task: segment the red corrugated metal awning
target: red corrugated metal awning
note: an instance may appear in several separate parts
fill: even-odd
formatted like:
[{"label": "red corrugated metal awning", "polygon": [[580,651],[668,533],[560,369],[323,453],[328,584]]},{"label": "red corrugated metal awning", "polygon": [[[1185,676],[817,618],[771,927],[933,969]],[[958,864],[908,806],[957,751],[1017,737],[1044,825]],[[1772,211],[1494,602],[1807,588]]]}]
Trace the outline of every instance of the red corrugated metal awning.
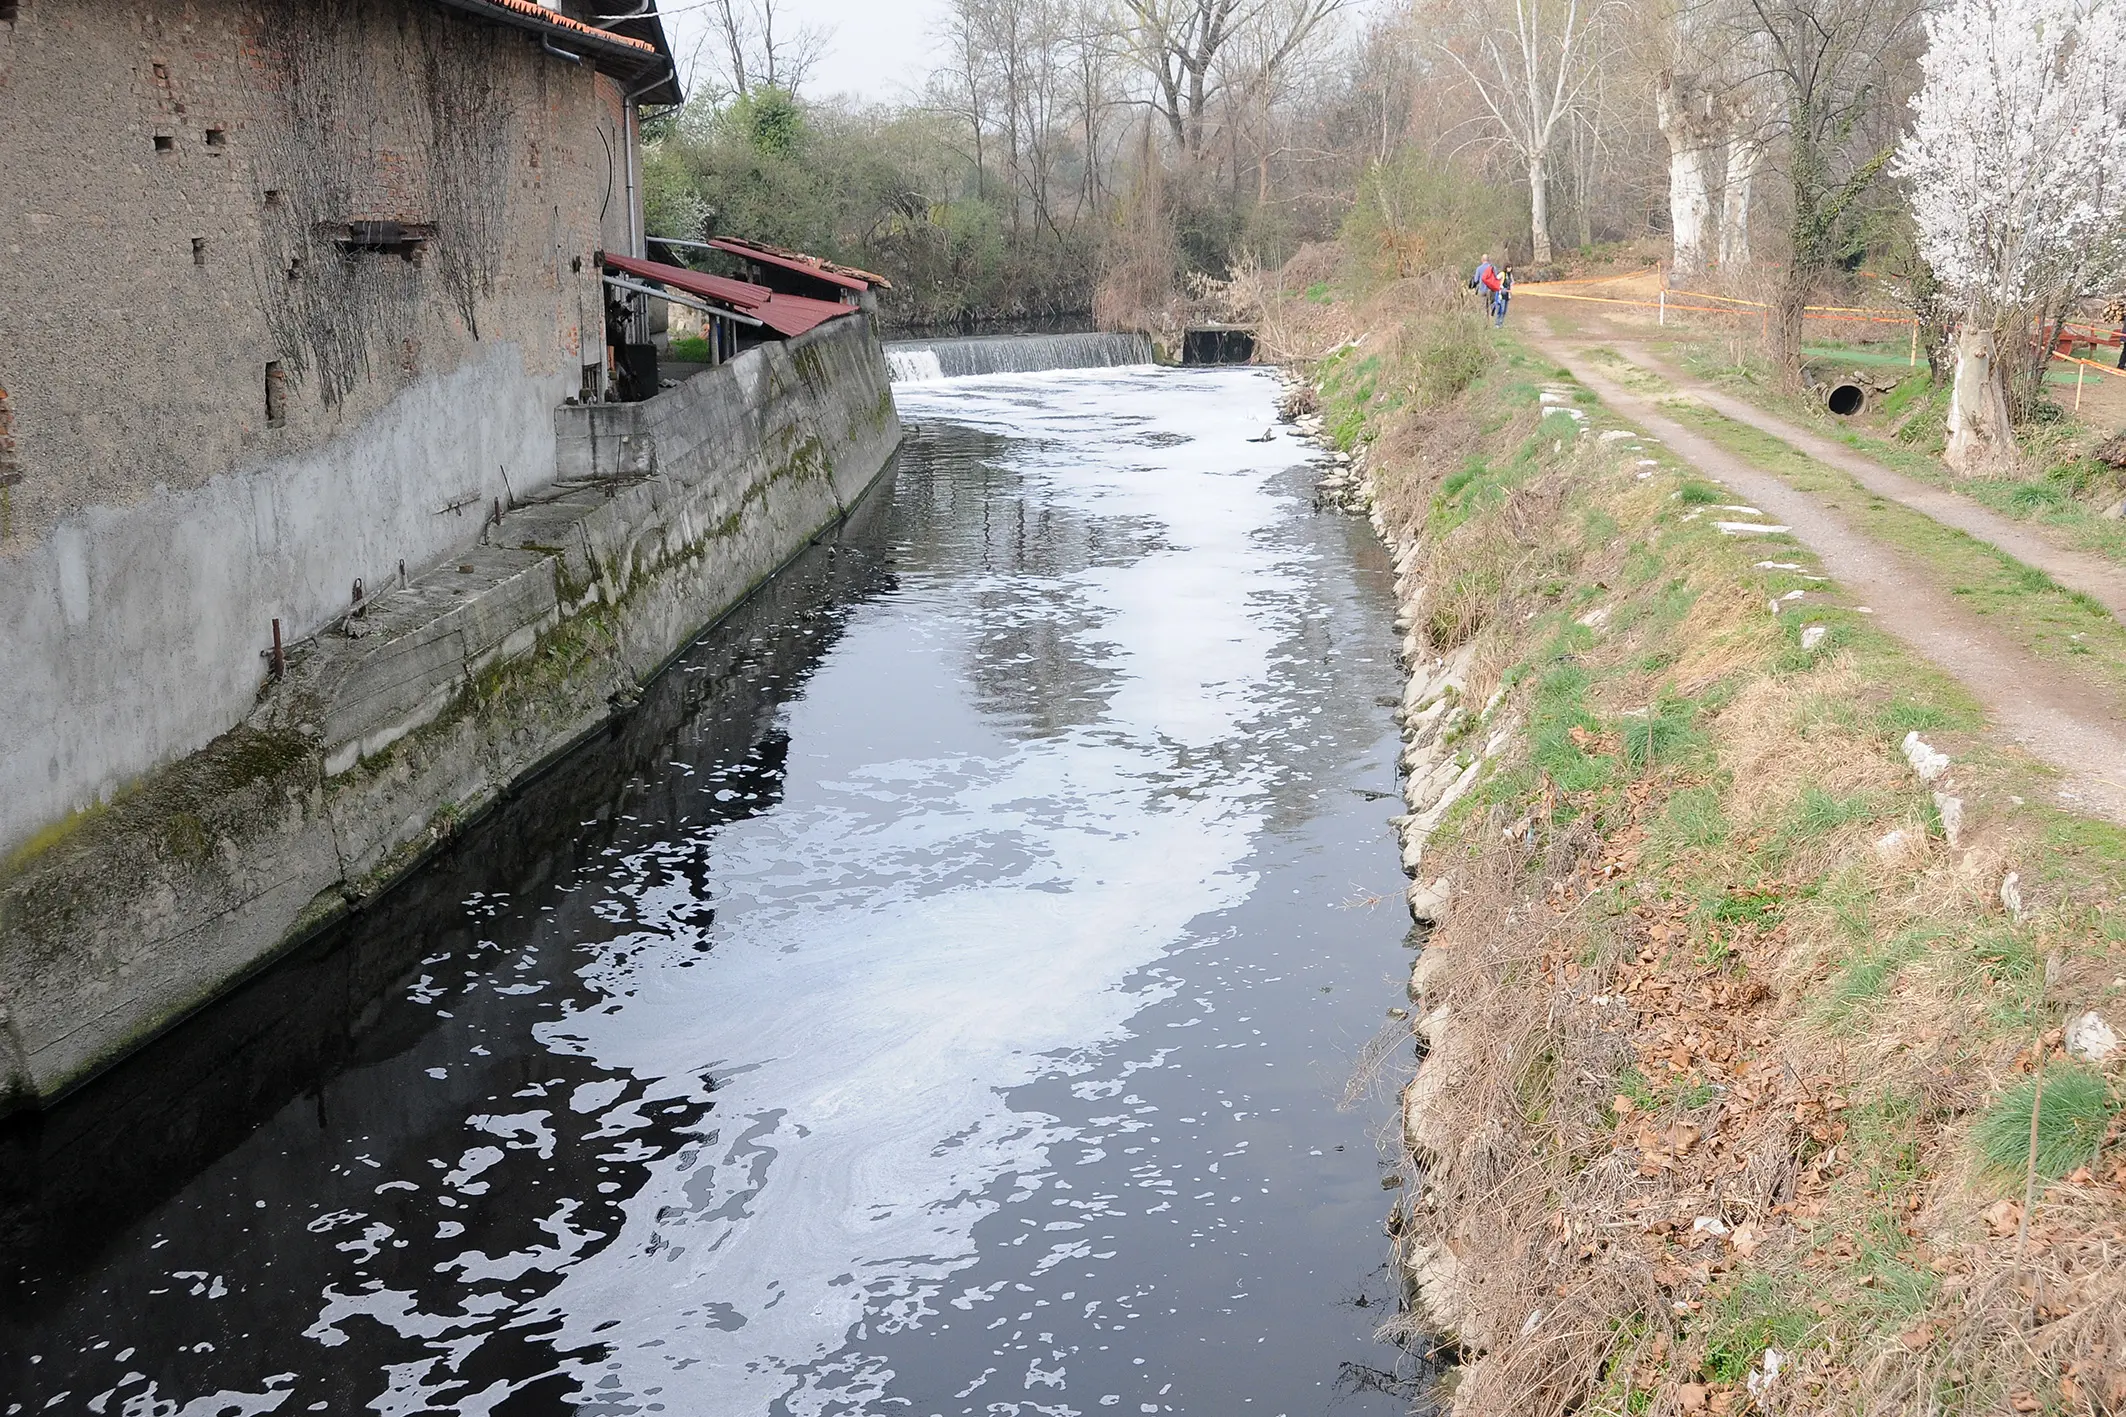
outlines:
[{"label": "red corrugated metal awning", "polygon": [[685,291],[752,317],[788,338],[800,335],[835,317],[856,313],[855,306],[774,292],[760,285],[679,267],[607,253],[604,259],[608,268]]},{"label": "red corrugated metal awning", "polygon": [[860,293],[884,282],[878,278],[867,279],[847,268],[804,254],[730,238],[712,238],[707,243],[710,247],[738,257],[787,270],[845,289]]}]

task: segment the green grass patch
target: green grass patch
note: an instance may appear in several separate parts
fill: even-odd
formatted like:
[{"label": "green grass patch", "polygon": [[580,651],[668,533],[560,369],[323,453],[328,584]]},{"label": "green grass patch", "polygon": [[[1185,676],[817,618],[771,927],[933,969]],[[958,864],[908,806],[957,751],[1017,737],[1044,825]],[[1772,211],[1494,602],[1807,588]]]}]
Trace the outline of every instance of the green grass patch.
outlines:
[{"label": "green grass patch", "polygon": [[1633,773],[1642,773],[1661,761],[1674,758],[1685,748],[1699,741],[1694,729],[1697,706],[1689,700],[1665,698],[1641,713],[1623,717],[1620,723],[1624,760]]},{"label": "green grass patch", "polygon": [[1708,1339],[1703,1375],[1713,1382],[1742,1382],[1767,1348],[1775,1348],[1790,1356],[1807,1345],[1817,1324],[1813,1314],[1784,1294],[1777,1278],[1760,1269],[1749,1273],[1711,1307],[1707,1322]]},{"label": "green grass patch", "polygon": [[1976,1129],[1973,1137],[1989,1169],[2000,1175],[2021,1174],[2029,1162],[2032,1114],[2037,1111],[2036,1169],[2039,1175],[2052,1181],[2095,1161],[2108,1127],[2120,1108],[2104,1076],[2077,1065],[2065,1064],[2047,1068],[2041,1098],[2036,1078],[2027,1079],[2003,1092]]}]

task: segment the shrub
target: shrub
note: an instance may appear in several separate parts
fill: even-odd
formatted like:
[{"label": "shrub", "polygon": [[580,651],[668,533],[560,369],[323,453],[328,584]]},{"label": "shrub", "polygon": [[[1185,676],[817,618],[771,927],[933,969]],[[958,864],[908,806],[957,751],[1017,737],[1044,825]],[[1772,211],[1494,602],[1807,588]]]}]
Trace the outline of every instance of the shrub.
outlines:
[{"label": "shrub", "polygon": [[2020,1173],[2029,1162],[2032,1111],[2038,1109],[2036,1170],[2043,1179],[2056,1179],[2094,1161],[2118,1107],[2103,1076],[2075,1065],[2054,1065],[2045,1071],[2041,1103],[2035,1078],[2023,1081],[2002,1094],[1974,1133],[1986,1164],[1999,1173]]},{"label": "shrub", "polygon": [[1512,236],[1524,223],[1515,199],[1454,163],[1408,149],[1371,165],[1361,179],[1357,198],[1344,223],[1343,242],[1362,275],[1377,284],[1442,269],[1460,271],[1488,252],[1501,260]]}]

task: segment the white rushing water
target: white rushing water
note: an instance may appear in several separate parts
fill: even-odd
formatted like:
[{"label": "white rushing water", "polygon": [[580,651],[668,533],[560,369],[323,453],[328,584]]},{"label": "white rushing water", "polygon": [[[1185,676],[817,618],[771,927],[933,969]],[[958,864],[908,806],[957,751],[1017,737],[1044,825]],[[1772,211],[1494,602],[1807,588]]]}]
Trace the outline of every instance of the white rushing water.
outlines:
[{"label": "white rushing water", "polygon": [[896,383],[926,382],[938,380],[945,377],[936,351],[926,348],[898,348],[888,347],[885,351],[891,380]]},{"label": "white rushing water", "polygon": [[895,382],[925,382],[939,379],[1080,369],[1116,368],[1153,363],[1152,343],[1145,334],[1091,331],[1056,334],[999,335],[887,342],[884,348],[891,376]]}]

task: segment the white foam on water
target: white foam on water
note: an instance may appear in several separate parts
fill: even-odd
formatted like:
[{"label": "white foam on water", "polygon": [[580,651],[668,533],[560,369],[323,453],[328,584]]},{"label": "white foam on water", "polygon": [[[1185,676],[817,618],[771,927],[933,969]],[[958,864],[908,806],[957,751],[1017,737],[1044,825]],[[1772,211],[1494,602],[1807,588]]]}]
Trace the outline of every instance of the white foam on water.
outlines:
[{"label": "white foam on water", "polygon": [[[970,424],[1013,439],[1003,456],[1052,504],[1141,530],[1153,550],[1052,577],[1033,601],[1107,687],[1103,707],[1049,736],[1000,732],[970,671],[980,639],[1028,624],[1026,587],[1030,573],[903,572],[896,606],[865,605],[789,710],[790,761],[779,806],[625,860],[631,907],[582,973],[602,1002],[541,1026],[541,1042],[660,1082],[608,1124],[616,1153],[628,1154],[626,1113],[715,1085],[711,1139],[650,1166],[613,1242],[557,1264],[566,1277],[510,1321],[545,1329],[576,1375],[585,1404],[625,1391],[685,1413],[810,1412],[876,1399],[892,1375],[845,1353],[854,1330],[889,1334],[937,1306],[952,1275],[975,1262],[974,1229],[1007,1176],[1032,1186],[1073,1130],[1055,1117],[1013,1110],[1006,1093],[1037,1078],[1078,1075],[1173,986],[1141,973],[1188,939],[1191,921],[1243,902],[1255,882],[1244,864],[1266,830],[1260,797],[1211,750],[1241,740],[1307,607],[1306,583],[1271,533],[1291,512],[1273,481],[1306,460],[1301,443],[1247,447],[1278,392],[1270,375],[1098,371],[949,382],[900,392],[903,416]],[[807,718],[890,680],[903,709],[855,733]],[[697,880],[715,882],[713,953],[689,970],[701,915]],[[396,1295],[360,1296],[371,1317],[416,1329],[444,1318],[391,1311]],[[1052,1263],[1083,1256],[1084,1240],[1039,1234]],[[406,1398],[430,1388],[429,1375],[399,1368],[393,1387]],[[600,1316],[626,1312],[625,1342],[597,1332]],[[559,1251],[574,1248],[566,1214],[551,1218]],[[909,615],[908,598],[935,597],[938,614]],[[1018,864],[998,866],[998,842],[1011,842]]]}]

